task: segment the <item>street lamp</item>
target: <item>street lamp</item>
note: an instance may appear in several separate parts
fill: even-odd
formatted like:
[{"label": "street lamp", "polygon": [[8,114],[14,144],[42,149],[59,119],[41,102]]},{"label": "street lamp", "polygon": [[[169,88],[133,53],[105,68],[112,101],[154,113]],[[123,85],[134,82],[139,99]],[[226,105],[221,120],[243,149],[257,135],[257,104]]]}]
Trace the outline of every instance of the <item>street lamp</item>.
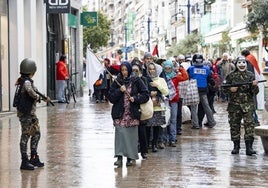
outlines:
[{"label": "street lamp", "polygon": [[148,30],[148,52],[150,52],[150,25],[151,21],[149,17],[148,18],[147,22]]},{"label": "street lamp", "polygon": [[125,60],[127,60],[128,59],[127,54],[127,26],[126,24],[124,29],[125,31]]},{"label": "street lamp", "polygon": [[187,5],[178,5],[181,6],[187,7],[187,34],[190,34],[190,9],[191,7],[190,0],[188,0],[187,3]]}]

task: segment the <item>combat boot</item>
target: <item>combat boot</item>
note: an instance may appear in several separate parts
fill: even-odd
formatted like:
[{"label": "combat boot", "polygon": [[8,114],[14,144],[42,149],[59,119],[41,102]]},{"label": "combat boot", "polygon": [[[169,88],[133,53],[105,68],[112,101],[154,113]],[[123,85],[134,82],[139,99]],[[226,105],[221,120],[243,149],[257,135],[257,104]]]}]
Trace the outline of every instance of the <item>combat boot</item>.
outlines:
[{"label": "combat boot", "polygon": [[245,140],[246,148],[246,155],[252,156],[250,155],[256,154],[256,150],[255,152],[252,147],[253,143],[254,140],[253,139],[249,140]]},{"label": "combat boot", "polygon": [[240,140],[234,140],[233,143],[234,143],[234,147],[231,153],[232,154],[239,154],[240,144]]},{"label": "combat boot", "polygon": [[34,170],[34,165],[32,165],[29,161],[27,154],[23,154],[25,155],[22,155],[22,160],[21,164],[20,169],[25,170]]},{"label": "combat boot", "polygon": [[118,167],[122,167],[122,156],[118,156],[117,159],[118,160],[114,162],[114,165]]},{"label": "combat boot", "polygon": [[30,163],[35,166],[40,167],[44,167],[44,163],[40,161],[39,156],[37,153],[38,152],[32,152],[31,154]]}]

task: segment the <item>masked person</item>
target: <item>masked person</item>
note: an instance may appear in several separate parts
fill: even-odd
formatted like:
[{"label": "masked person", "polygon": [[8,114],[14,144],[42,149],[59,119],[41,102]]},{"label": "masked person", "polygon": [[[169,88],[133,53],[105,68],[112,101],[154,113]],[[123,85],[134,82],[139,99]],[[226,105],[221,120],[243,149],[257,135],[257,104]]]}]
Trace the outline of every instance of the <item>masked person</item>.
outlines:
[{"label": "masked person", "polygon": [[258,84],[257,86],[258,81],[255,78],[253,73],[247,70],[247,62],[244,56],[239,56],[235,62],[236,68],[233,72],[229,73],[226,77],[226,84],[242,83],[247,82],[251,82],[251,84],[245,84],[238,87],[223,87],[223,92],[229,96],[228,106],[227,108],[229,119],[231,139],[234,143],[234,147],[231,153],[234,154],[238,154],[240,148],[241,122],[242,118],[244,122],[244,127],[245,131],[244,138],[246,146],[246,155],[251,155],[256,153],[252,148],[253,143],[254,139],[254,120],[253,115],[255,107],[254,98],[259,91]]},{"label": "masked person", "polygon": [[[39,161],[39,156],[37,153],[38,144],[40,139],[40,132],[39,121],[36,115],[36,103],[41,100],[40,96],[36,92],[37,90],[33,83],[32,77],[33,77],[35,73],[37,68],[35,63],[32,59],[26,58],[21,62],[20,67],[20,72],[21,76],[17,79],[16,85],[18,88],[17,92],[18,98],[17,103],[13,106],[17,108],[17,115],[21,124],[21,128],[20,149],[22,161],[21,164],[20,169],[27,170],[34,170],[35,166],[39,167],[43,167],[44,163]],[[30,143],[31,155],[30,161],[28,158],[27,151],[27,145],[30,138],[31,139]],[[45,100],[46,102],[50,102],[50,98],[48,96]]]}]

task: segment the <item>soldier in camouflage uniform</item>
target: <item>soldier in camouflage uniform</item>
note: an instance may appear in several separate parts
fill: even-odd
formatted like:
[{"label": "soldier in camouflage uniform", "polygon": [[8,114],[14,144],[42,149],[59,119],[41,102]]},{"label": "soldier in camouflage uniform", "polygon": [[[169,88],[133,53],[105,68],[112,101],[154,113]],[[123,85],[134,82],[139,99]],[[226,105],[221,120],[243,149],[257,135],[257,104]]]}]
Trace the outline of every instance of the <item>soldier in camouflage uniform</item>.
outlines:
[{"label": "soldier in camouflage uniform", "polygon": [[[28,58],[26,58],[21,62],[20,67],[20,71],[21,77],[19,77],[16,83],[17,87],[13,106],[17,108],[17,115],[21,124],[21,130],[20,149],[22,161],[20,169],[29,170],[34,170],[34,166],[43,167],[44,163],[40,162],[39,157],[37,153],[37,149],[40,138],[40,132],[39,121],[35,113],[36,111],[36,102],[40,101],[40,97],[35,91],[37,90],[33,84],[33,80],[31,79],[34,75],[36,71],[36,65],[34,61]],[[27,148],[27,144],[30,138],[31,137],[30,145],[31,153],[31,157],[28,161]],[[48,102],[51,101],[49,97],[44,101]]]},{"label": "soldier in camouflage uniform", "polygon": [[244,123],[244,127],[245,131],[244,138],[246,146],[246,155],[251,155],[256,153],[252,148],[253,143],[254,139],[254,124],[253,113],[255,108],[254,103],[254,96],[259,92],[258,83],[253,73],[247,70],[247,64],[246,60],[244,56],[239,56],[235,62],[236,68],[235,70],[227,75],[225,84],[230,84],[248,82],[252,82],[252,84],[247,84],[237,87],[223,87],[223,92],[225,92],[229,97],[228,107],[227,108],[230,127],[231,139],[234,144],[234,148],[231,153],[234,154],[238,154],[240,147],[240,136],[241,120],[243,119]]}]

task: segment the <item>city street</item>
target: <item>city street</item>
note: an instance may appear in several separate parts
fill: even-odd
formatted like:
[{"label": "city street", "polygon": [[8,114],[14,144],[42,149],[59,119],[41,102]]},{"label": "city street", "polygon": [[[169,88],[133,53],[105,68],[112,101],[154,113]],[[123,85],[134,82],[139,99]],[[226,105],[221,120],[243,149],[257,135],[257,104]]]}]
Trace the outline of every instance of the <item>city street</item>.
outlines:
[{"label": "city street", "polygon": [[[138,188],[142,187],[151,188],[168,188],[172,187],[185,188],[202,188],[247,187],[268,188],[268,156],[264,154],[260,137],[255,136],[254,148],[258,154],[254,156],[245,156],[245,145],[242,138],[240,155],[230,155],[233,145],[230,139],[226,108],[227,103],[215,102],[216,112],[215,117],[217,124],[213,129],[203,128],[199,130],[192,130],[190,124],[184,124],[182,135],[177,136],[177,147],[168,147],[155,153],[149,152],[147,160],[138,159],[134,167],[125,167],[126,159],[124,158],[122,168],[116,168],[113,164],[115,160],[114,156],[114,130],[110,114],[111,104],[107,103],[94,104],[85,93],[83,98],[78,98],[78,103],[62,104],[55,104],[55,106],[39,107],[37,111],[41,128],[41,138],[38,150],[41,161],[45,163],[45,168],[37,168],[33,171],[20,170],[21,157],[19,152],[20,126],[18,119],[15,114],[2,115],[0,119],[0,188],[52,188],[56,187],[65,188],[70,187],[93,188]],[[262,125],[268,124],[266,111],[258,111],[259,118]]]}]

